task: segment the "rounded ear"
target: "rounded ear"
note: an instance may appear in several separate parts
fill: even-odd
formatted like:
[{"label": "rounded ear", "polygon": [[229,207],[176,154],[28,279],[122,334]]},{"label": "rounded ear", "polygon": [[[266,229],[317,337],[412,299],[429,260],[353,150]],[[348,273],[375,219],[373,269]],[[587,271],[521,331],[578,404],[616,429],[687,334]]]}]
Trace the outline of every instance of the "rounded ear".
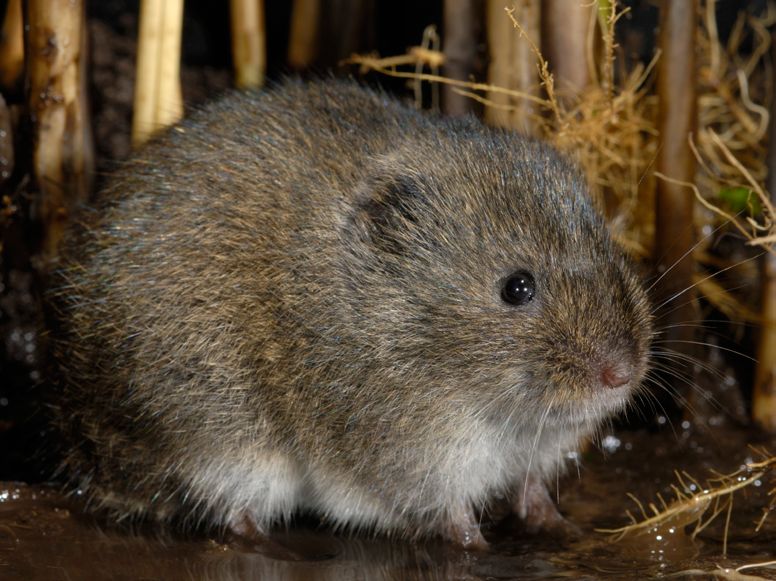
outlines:
[{"label": "rounded ear", "polygon": [[361,183],[354,202],[352,219],[355,230],[377,248],[394,255],[405,255],[412,254],[410,246],[423,245],[423,234],[428,221],[434,219],[428,202],[432,187],[427,176],[413,171],[393,160],[381,160]]}]

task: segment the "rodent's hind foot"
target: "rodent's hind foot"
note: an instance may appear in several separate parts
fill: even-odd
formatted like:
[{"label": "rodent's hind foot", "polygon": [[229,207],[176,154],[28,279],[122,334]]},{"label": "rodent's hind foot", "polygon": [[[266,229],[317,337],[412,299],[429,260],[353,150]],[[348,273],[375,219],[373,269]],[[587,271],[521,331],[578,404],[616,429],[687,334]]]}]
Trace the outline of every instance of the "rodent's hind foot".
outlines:
[{"label": "rodent's hind foot", "polygon": [[445,536],[449,540],[455,543],[464,549],[469,550],[487,551],[491,548],[483,536],[478,522],[475,517],[474,512],[469,503],[463,502],[451,512],[449,528]]},{"label": "rodent's hind foot", "polygon": [[555,535],[578,537],[582,536],[582,531],[579,527],[562,516],[559,512],[543,480],[537,475],[529,474],[524,481],[518,486],[516,496],[512,506],[514,512],[524,523],[529,533],[548,532]]},{"label": "rodent's hind foot", "polygon": [[246,514],[228,520],[226,542],[236,548],[252,552],[258,552],[279,560],[290,561],[304,561],[305,559],[299,554],[283,546],[274,540]]}]

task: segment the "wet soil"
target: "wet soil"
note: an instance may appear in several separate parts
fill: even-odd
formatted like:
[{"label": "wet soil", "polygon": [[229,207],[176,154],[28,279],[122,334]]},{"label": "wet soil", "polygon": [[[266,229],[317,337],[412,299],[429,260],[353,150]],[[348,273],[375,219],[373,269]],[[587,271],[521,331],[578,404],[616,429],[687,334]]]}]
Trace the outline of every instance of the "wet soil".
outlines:
[{"label": "wet soil", "polygon": [[[0,580],[122,580],[151,579],[180,580],[251,579],[435,579],[642,579],[692,576],[701,579],[722,578],[724,569],[772,561],[776,539],[776,514],[766,518],[759,531],[755,529],[772,497],[768,495],[776,485],[776,471],[735,496],[727,537],[727,556],[723,555],[726,513],[721,514],[693,540],[689,535],[695,526],[613,542],[611,535],[594,530],[620,527],[630,522],[625,510],[637,515],[640,510],[628,493],[647,503],[659,504],[656,493],[668,501],[675,497],[670,485],[678,483],[673,470],[685,471],[700,481],[713,477],[712,471],[729,473],[762,456],[751,448],[776,450],[776,439],[731,424],[713,432],[687,422],[654,434],[645,430],[613,432],[603,439],[600,448],[591,450],[578,468],[559,481],[560,510],[583,530],[582,537],[561,539],[547,535],[527,535],[513,517],[483,526],[491,551],[464,551],[437,539],[418,544],[362,534],[336,533],[308,518],[273,532],[270,545],[253,546],[213,533],[184,533],[157,528],[114,525],[83,514],[76,499],[63,497],[55,484],[33,485],[0,482]],[[776,565],[741,571],[751,579],[776,579]],[[286,549],[297,558],[291,561]]]}]

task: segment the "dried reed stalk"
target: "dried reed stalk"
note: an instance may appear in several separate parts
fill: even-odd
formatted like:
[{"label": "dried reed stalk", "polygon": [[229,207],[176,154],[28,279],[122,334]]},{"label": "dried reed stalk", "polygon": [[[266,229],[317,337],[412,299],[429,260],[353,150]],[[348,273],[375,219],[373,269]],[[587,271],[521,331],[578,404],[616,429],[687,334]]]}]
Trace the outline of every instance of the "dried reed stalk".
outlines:
[{"label": "dried reed stalk", "polygon": [[[653,259],[660,277],[654,288],[658,303],[663,305],[658,315],[659,326],[662,330],[661,343],[666,344],[674,351],[690,355],[695,349],[695,327],[686,323],[694,319],[693,301],[694,293],[692,281],[694,269],[692,251],[695,243],[694,220],[694,197],[692,191],[675,182],[694,182],[696,166],[695,158],[688,144],[688,137],[696,132],[696,83],[695,48],[699,0],[661,4],[661,18],[658,44],[663,56],[658,64],[656,89],[659,100],[659,110],[657,123],[661,144],[656,163],[656,170],[671,179],[658,181],[655,197],[655,233]],[[683,374],[675,370],[665,378],[681,394],[686,383],[678,378]],[[686,397],[692,398],[696,390],[691,390]]]},{"label": "dried reed stalk", "polygon": [[[444,29],[443,50],[445,58],[444,73],[446,77],[465,82],[471,80],[474,72],[474,65],[477,54],[477,28],[480,15],[477,10],[478,3],[474,0],[444,0]],[[443,112],[453,116],[461,116],[473,111],[475,102],[452,90],[448,85],[443,86],[442,101]]]},{"label": "dried reed stalk", "polygon": [[[693,539],[723,512],[727,513],[723,542],[723,554],[726,554],[730,517],[733,507],[733,493],[760,481],[776,467],[776,457],[772,457],[763,450],[764,461],[749,464],[729,475],[716,474],[716,478],[708,479],[705,487],[686,472],[675,472],[679,486],[670,485],[676,497],[671,503],[667,503],[659,493],[657,494],[662,509],[652,503],[648,505],[653,514],[649,515],[640,501],[631,494],[627,494],[638,504],[643,520],[640,521],[628,511],[625,511],[633,523],[617,529],[595,529],[599,532],[612,534],[611,541],[616,542],[628,538],[659,534],[663,532],[681,530],[686,526],[696,524],[691,536]],[[758,531],[775,504],[773,500],[765,510],[757,526]],[[705,516],[710,508],[712,514]]]},{"label": "dried reed stalk", "polygon": [[550,69],[556,80],[556,90],[560,90],[563,94],[564,105],[569,108],[574,100],[574,96],[590,84],[589,55],[588,39],[591,26],[595,24],[597,13],[597,4],[575,0],[546,0],[542,3],[541,26],[541,42],[543,56],[550,65]]},{"label": "dried reed stalk", "polygon": [[86,77],[83,64],[85,59],[84,4],[82,0],[28,0],[26,13],[28,30],[25,50],[28,60],[29,113],[32,119],[32,155],[34,178],[41,195],[31,209],[32,216],[42,222],[45,231],[42,247],[44,261],[55,254],[56,246],[63,234],[70,212],[78,202],[86,198],[94,165],[90,150],[90,130],[86,116],[88,108],[84,101]]},{"label": "dried reed stalk", "polygon": [[[765,254],[761,275],[761,318],[754,386],[752,398],[752,419],[769,432],[776,432],[776,254],[770,252]],[[776,205],[776,99],[771,99],[769,127],[769,147],[767,163],[769,169],[767,186],[770,193],[771,204]],[[775,34],[771,34],[771,58],[773,63],[776,56]]]},{"label": "dried reed stalk", "polygon": [[[12,114],[4,98],[0,94],[0,188],[7,179],[11,176],[15,163],[15,158],[13,122]],[[2,223],[2,219],[0,219],[0,233],[3,232]]]},{"label": "dried reed stalk", "polygon": [[265,82],[266,64],[266,41],[263,0],[231,0],[231,16],[232,50],[235,73],[235,81],[238,88],[254,88],[262,86]]},{"label": "dried reed stalk", "polygon": [[752,419],[763,428],[771,432],[776,432],[776,255],[767,252],[764,261],[761,282],[761,294],[762,298],[760,316],[761,320],[755,374],[754,388],[752,398]]},{"label": "dried reed stalk", "polygon": [[6,10],[0,34],[0,87],[4,92],[12,90],[18,85],[24,70],[24,51],[23,24],[21,0],[9,0],[6,6]]},{"label": "dried reed stalk", "polygon": [[[514,34],[514,29],[509,20],[505,18],[503,0],[488,0],[487,9],[487,30],[490,59],[488,74],[488,83],[538,96],[539,82],[537,74],[537,57],[530,45],[519,35]],[[494,105],[485,109],[485,118],[488,123],[521,131],[527,134],[536,134],[538,127],[537,117],[540,112],[536,103],[524,98],[512,98],[503,93],[491,91],[487,93],[487,100]],[[536,0],[521,0],[515,4],[515,18],[521,22],[530,36],[539,39],[540,3]]]},{"label": "dried reed stalk", "polygon": [[309,67],[314,63],[317,49],[321,0],[293,0],[291,18],[288,53],[288,66],[293,69],[301,69]]},{"label": "dried reed stalk", "polygon": [[174,123],[183,116],[183,108],[180,84],[180,63],[183,9],[183,0],[142,0],[140,8],[139,30],[132,133],[133,145],[139,145],[160,129]]}]

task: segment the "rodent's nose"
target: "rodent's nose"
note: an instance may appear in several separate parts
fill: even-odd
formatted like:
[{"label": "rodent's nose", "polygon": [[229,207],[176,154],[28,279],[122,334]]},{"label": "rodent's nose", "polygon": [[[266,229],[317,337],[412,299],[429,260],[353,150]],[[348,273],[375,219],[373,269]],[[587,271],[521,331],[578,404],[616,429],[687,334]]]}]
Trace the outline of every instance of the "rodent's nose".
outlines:
[{"label": "rodent's nose", "polygon": [[603,369],[601,376],[602,385],[612,388],[617,388],[627,384],[631,378],[631,374],[629,366],[625,365],[619,365],[615,364]]}]

